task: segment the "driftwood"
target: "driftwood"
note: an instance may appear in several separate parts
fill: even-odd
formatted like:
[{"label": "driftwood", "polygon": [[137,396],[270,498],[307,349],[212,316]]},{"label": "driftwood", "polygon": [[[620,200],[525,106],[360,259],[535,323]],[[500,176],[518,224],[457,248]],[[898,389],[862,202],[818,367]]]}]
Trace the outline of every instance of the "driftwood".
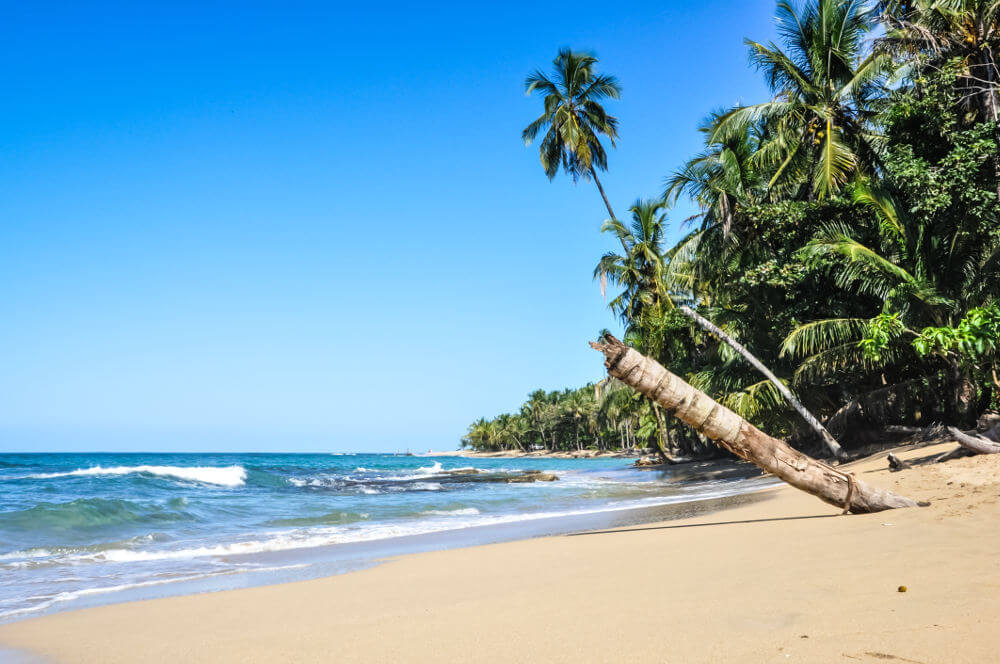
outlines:
[{"label": "driftwood", "polygon": [[887,460],[889,464],[889,468],[891,472],[897,472],[911,467],[910,463],[900,459],[892,453],[888,453]]},{"label": "driftwood", "polygon": [[866,513],[918,505],[913,500],[867,484],[853,476],[799,452],[783,441],[767,435],[735,413],[668,371],[656,361],[641,354],[610,335],[606,335],[600,343],[590,345],[604,355],[608,373],[656,402],[679,419],[732,453],[792,485],[830,504],[854,513]]},{"label": "driftwood", "polygon": [[995,441],[985,437],[961,431],[954,427],[947,427],[947,430],[961,446],[968,449],[977,454],[991,454],[1000,453],[1000,442]]}]

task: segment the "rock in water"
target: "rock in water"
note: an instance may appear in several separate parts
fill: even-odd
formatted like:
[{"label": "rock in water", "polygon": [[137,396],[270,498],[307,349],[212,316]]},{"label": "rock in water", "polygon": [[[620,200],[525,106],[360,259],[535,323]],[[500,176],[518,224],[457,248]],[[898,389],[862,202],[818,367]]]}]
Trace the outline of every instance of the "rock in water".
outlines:
[{"label": "rock in water", "polygon": [[533,470],[531,471],[527,471],[521,475],[509,477],[505,479],[505,483],[527,483],[539,481],[546,482],[556,481],[558,478],[555,474],[547,473],[541,471]]}]

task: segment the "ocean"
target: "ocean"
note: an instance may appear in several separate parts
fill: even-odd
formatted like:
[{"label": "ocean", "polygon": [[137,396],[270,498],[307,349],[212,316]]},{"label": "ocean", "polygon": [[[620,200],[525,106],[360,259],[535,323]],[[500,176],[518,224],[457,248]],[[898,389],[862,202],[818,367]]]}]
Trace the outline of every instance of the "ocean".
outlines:
[{"label": "ocean", "polygon": [[[0,454],[0,622],[63,609],[155,596],[223,589],[321,576],[366,566],[385,555],[544,534],[607,525],[606,516],[642,509],[746,493],[770,483],[736,466],[706,481],[683,469],[655,472],[633,469],[629,459],[592,459],[419,457],[381,454]],[[559,480],[550,482],[512,482],[531,470],[556,474]]]}]

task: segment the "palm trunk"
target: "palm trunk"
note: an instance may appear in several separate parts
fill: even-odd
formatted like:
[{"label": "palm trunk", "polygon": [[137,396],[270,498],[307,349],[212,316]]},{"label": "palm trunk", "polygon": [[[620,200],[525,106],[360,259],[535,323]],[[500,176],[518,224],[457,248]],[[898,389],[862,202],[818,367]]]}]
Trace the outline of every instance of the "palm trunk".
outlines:
[{"label": "palm trunk", "polygon": [[[617,219],[611,207],[602,185],[596,173],[595,169],[591,167],[590,173],[597,187],[604,202],[611,220],[617,220]],[[624,239],[620,237],[619,238],[626,256],[628,255],[629,251]]]},{"label": "palm trunk", "polygon": [[845,456],[841,446],[823,425],[815,418],[783,383],[761,362],[744,347],[719,328],[687,306],[680,306],[679,310],[708,332],[716,336],[727,344],[768,379],[789,403],[821,438],[834,456],[839,459]]},{"label": "palm trunk", "polygon": [[653,400],[700,433],[715,441],[720,446],[790,484],[828,503],[854,513],[869,513],[893,508],[917,506],[915,501],[869,485],[839,470],[796,451],[784,442],[767,435],[729,409],[715,402],[711,398],[668,371],[653,359],[646,357],[609,335],[600,343],[591,342],[591,346],[605,355],[608,373]]}]

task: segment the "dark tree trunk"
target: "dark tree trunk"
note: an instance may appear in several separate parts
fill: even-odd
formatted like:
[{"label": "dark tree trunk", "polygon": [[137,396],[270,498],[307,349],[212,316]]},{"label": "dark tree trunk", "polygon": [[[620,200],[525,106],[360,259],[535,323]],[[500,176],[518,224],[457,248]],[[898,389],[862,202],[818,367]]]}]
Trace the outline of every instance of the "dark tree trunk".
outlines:
[{"label": "dark tree trunk", "polygon": [[655,418],[657,423],[657,434],[656,438],[657,444],[657,451],[660,458],[663,463],[673,463],[674,461],[670,456],[667,450],[667,439],[666,426],[663,414],[659,406],[656,402],[651,400]]},{"label": "dark tree trunk", "polygon": [[977,393],[976,386],[957,360],[949,360],[949,370],[953,393],[953,405],[955,412],[955,418],[961,427],[967,427],[971,425],[975,417],[975,409]]}]

